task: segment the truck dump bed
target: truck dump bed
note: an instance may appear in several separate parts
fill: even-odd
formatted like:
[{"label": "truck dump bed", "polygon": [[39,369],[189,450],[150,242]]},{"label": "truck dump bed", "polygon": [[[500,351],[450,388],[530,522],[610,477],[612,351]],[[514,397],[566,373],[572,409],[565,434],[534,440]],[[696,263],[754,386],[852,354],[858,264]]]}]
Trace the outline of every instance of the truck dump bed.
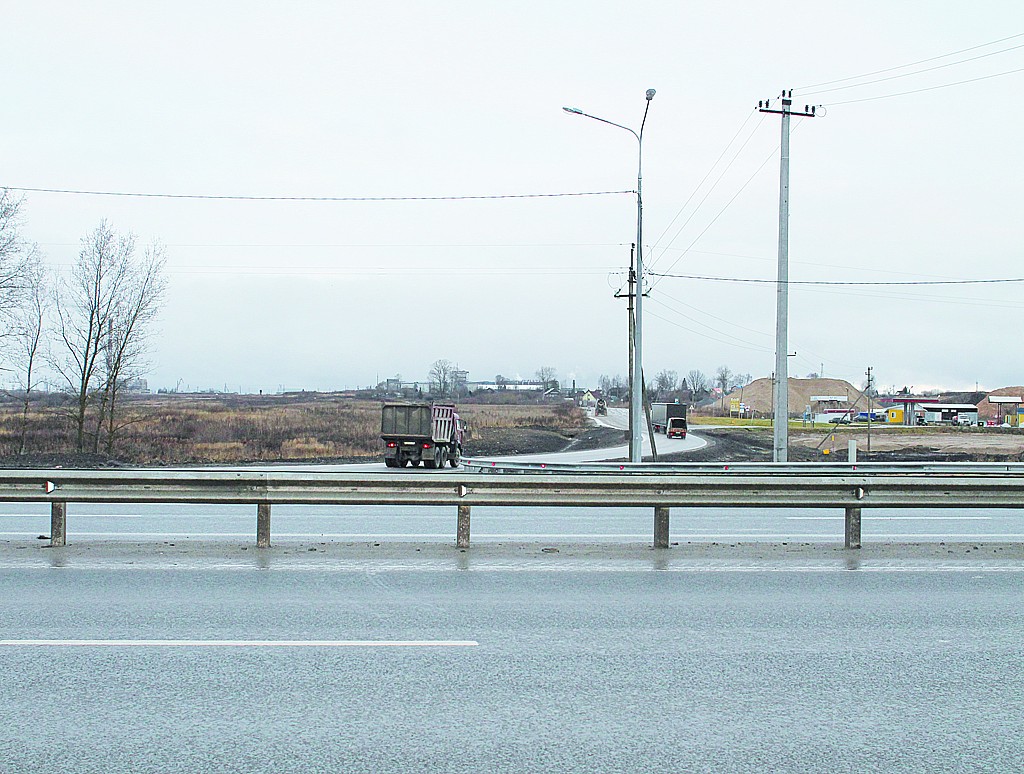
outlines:
[{"label": "truck dump bed", "polygon": [[455,417],[455,405],[416,403],[395,403],[383,405],[381,432],[382,437],[399,437],[408,438],[413,437],[429,439],[435,442],[446,442],[453,437]]}]

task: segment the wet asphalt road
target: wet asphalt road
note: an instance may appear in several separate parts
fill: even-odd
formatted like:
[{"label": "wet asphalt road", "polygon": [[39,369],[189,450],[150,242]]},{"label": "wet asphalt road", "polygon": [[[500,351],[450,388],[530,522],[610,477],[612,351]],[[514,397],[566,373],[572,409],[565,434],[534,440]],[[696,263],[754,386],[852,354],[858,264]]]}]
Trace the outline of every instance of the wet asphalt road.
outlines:
[{"label": "wet asphalt road", "polygon": [[[764,563],[760,570],[609,571],[598,561],[555,573],[528,562],[515,569],[379,569],[383,565],[303,564],[163,566],[148,547],[139,568],[105,569],[89,562],[9,565],[0,568],[0,636],[7,643],[32,639],[190,639],[188,646],[0,644],[0,770],[13,772],[340,771],[1013,771],[1024,761],[1024,590],[1020,571],[950,564],[875,572],[799,571]],[[421,647],[337,646],[339,640],[460,640],[477,645]],[[327,641],[314,647],[267,647],[275,640]],[[264,641],[264,645],[205,646],[210,640]]]},{"label": "wet asphalt road", "polygon": [[[256,512],[254,506],[71,504],[67,512],[68,543],[108,542],[222,540],[255,542]],[[454,543],[456,508],[439,506],[274,506],[271,527],[273,542],[281,544],[312,540],[334,542],[374,540]],[[650,543],[653,539],[653,508],[609,508],[477,507],[472,510],[472,542],[541,541],[561,543]],[[670,539],[676,542],[748,541],[767,542],[800,541],[841,544],[844,536],[844,512],[840,509],[672,508]],[[1024,542],[1024,514],[1018,509],[871,509],[862,515],[864,542],[899,542],[982,541]],[[49,506],[44,503],[0,503],[0,541],[34,544],[40,535],[49,535],[50,521]]]}]

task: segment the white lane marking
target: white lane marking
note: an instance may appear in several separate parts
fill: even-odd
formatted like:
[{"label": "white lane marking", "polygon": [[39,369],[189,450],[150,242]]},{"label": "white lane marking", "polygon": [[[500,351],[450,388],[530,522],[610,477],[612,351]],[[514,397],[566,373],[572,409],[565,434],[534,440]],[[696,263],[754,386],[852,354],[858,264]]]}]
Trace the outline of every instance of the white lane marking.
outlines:
[{"label": "white lane marking", "polygon": [[[991,521],[994,517],[986,516],[862,516],[862,521],[983,521]],[[845,516],[786,516],[786,520],[819,521],[842,521]]]},{"label": "white lane marking", "polygon": [[0,641],[0,646],[85,647],[257,647],[263,648],[284,647],[315,647],[319,648],[342,647],[473,647],[478,645],[478,641],[442,640],[194,640],[148,639],[142,640],[124,639],[9,639]]}]

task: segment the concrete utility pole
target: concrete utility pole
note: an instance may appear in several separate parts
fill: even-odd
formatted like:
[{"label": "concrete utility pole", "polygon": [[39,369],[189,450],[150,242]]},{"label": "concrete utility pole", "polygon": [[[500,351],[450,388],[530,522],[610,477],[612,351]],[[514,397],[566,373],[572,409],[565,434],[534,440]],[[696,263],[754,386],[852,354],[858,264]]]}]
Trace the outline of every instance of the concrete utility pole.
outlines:
[{"label": "concrete utility pole", "polygon": [[869,455],[871,452],[871,426],[873,409],[872,404],[872,372],[873,368],[869,366],[866,371],[867,383],[865,390],[868,399],[867,449]]},{"label": "concrete utility pole", "polygon": [[[628,301],[629,357],[629,390],[632,397],[633,391],[636,342],[635,338],[636,320],[634,308],[636,277],[634,265],[636,244],[634,242],[631,246],[631,260],[627,283],[628,291],[625,295],[619,292],[615,293],[616,298],[626,297]],[[651,455],[656,463],[658,460],[649,399],[647,395],[642,369],[641,370],[641,390],[643,397],[643,409],[648,430],[648,435],[651,445]],[[634,407],[631,399],[628,409],[629,425],[629,435],[631,438],[634,427],[633,416]]]},{"label": "concrete utility pole", "polygon": [[775,372],[773,462],[788,462],[788,459],[788,255],[790,116],[815,117],[815,107],[806,105],[803,113],[792,113],[792,91],[782,93],[781,110],[770,109],[771,100],[759,102],[759,112],[781,114],[781,146],[777,300],[776,364]]}]

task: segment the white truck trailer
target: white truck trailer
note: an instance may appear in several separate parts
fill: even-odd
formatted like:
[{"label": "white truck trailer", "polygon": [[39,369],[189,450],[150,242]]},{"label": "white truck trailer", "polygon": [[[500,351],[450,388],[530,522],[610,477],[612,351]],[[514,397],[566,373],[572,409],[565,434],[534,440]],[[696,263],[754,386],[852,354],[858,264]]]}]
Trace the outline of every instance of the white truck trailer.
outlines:
[{"label": "white truck trailer", "polygon": [[687,404],[675,403],[651,403],[651,421],[654,431],[665,433],[669,437],[685,438],[687,431]]}]

